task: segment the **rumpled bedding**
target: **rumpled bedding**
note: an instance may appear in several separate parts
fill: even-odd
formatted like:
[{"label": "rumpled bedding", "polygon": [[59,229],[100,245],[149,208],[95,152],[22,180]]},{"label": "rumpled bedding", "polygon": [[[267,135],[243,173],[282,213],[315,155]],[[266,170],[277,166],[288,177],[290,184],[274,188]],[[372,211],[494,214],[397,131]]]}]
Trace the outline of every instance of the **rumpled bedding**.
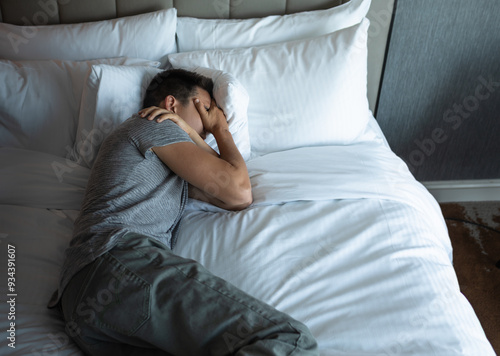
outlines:
[{"label": "rumpled bedding", "polygon": [[[414,180],[406,166],[380,138],[346,146],[328,146],[308,147],[269,154],[247,161],[254,197],[253,205],[241,212],[230,212],[199,201],[190,200],[181,222],[175,253],[198,261],[214,273],[256,297],[304,322],[317,338],[322,355],[494,355],[470,305],[460,292],[452,264],[451,246],[438,204],[421,184]],[[64,323],[56,311],[47,309],[46,304],[58,282],[59,270],[83,196],[89,170],[65,158],[20,149],[0,148],[0,173],[2,180],[0,195],[0,249],[4,257],[8,243],[16,246],[16,311],[17,341],[15,349],[8,348],[9,354],[20,355],[36,352],[63,355],[82,354],[64,332]],[[7,315],[9,306],[4,302],[0,307],[0,315]],[[1,350],[7,350],[8,339],[2,337]],[[1,264],[0,273],[6,277],[6,264]],[[5,297],[7,285],[2,283],[0,291]],[[5,316],[0,323],[7,328]]]}]

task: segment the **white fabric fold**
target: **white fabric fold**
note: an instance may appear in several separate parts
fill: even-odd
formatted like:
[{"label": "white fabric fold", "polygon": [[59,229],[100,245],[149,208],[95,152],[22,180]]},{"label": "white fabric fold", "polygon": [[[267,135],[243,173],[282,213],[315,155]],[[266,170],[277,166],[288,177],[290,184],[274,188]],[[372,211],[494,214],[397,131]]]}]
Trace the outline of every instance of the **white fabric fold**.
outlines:
[{"label": "white fabric fold", "polygon": [[[339,199],[356,199],[369,198],[391,200],[410,205],[427,214],[430,210],[436,214],[430,216],[439,224],[444,224],[439,206],[424,186],[413,177],[405,163],[391,151],[381,139],[352,145],[307,147],[272,153],[255,158],[247,162],[254,200],[252,207],[298,201],[313,201]],[[219,212],[223,210],[206,203],[189,200],[188,209]]]}]

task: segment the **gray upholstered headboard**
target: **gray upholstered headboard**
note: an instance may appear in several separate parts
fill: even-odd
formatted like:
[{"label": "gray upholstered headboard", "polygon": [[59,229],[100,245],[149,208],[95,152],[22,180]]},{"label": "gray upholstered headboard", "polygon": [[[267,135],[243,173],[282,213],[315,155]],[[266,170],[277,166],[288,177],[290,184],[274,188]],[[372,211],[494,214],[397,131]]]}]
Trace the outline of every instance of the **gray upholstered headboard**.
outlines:
[{"label": "gray upholstered headboard", "polygon": [[[303,11],[323,9],[339,5],[350,0],[200,0],[0,0],[0,21],[18,25],[40,25],[74,23],[103,20],[126,16],[168,8],[175,7],[179,16],[188,16],[202,18],[246,18],[288,14]],[[375,111],[389,30],[393,8],[394,0],[372,0],[372,6],[370,10],[369,17],[372,23],[369,31],[368,96],[371,109]]]},{"label": "gray upholstered headboard", "polygon": [[[259,17],[274,14],[279,15],[307,10],[332,7],[349,1],[347,0],[321,0],[317,1],[279,0],[174,0],[52,0],[2,0],[0,4],[2,15],[2,21],[15,24],[24,25],[22,18],[24,16],[39,24],[73,23],[102,20],[126,16],[173,7],[177,8],[179,16],[187,16],[203,18],[240,18]],[[47,14],[38,14],[40,12]]]}]

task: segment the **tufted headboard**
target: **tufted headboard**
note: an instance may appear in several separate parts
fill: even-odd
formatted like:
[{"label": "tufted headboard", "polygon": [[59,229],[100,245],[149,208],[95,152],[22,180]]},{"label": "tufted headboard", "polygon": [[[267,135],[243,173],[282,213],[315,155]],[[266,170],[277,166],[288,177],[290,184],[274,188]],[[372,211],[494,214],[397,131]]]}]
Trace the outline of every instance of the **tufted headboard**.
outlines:
[{"label": "tufted headboard", "polygon": [[[177,9],[178,15],[202,18],[243,18],[262,17],[270,15],[281,15],[305,11],[323,9],[343,4],[350,0],[198,0],[0,0],[0,21],[18,25],[47,25],[97,21],[139,14],[173,7]],[[372,5],[368,16],[371,21],[368,43],[368,98],[372,111],[376,112],[376,107],[385,57],[386,48],[395,0],[372,0]]]},{"label": "tufted headboard", "polygon": [[282,15],[301,11],[333,7],[349,1],[347,0],[318,0],[314,1],[286,0],[182,0],[84,0],[1,0],[0,4],[1,18],[3,22],[21,25],[27,25],[27,20],[36,25],[85,22],[102,20],[138,14],[173,7],[177,8],[178,16],[188,16],[202,18],[241,18],[260,17],[270,15]]}]

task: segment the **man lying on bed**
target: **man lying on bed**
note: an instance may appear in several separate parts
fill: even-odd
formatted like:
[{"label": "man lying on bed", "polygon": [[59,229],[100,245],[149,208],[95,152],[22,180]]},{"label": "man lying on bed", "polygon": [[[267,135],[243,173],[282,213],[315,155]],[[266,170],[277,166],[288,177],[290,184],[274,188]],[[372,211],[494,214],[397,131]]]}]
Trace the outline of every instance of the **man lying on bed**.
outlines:
[{"label": "man lying on bed", "polygon": [[[177,226],[187,200],[188,188],[192,197],[205,200],[226,209],[241,210],[252,202],[251,187],[246,166],[229,132],[225,117],[212,98],[213,81],[196,74],[180,70],[171,70],[158,74],[148,88],[144,103],[145,109],[122,124],[103,142],[91,173],[80,215],[75,222],[73,238],[67,250],[59,287],[48,307],[59,306],[66,322],[66,331],[86,353],[100,355],[150,354],[197,355],[317,355],[316,342],[305,326],[211,274],[196,262],[174,255],[170,249],[175,243]],[[202,140],[205,132],[213,133],[220,151],[220,156]]]}]

